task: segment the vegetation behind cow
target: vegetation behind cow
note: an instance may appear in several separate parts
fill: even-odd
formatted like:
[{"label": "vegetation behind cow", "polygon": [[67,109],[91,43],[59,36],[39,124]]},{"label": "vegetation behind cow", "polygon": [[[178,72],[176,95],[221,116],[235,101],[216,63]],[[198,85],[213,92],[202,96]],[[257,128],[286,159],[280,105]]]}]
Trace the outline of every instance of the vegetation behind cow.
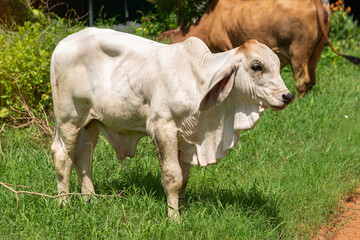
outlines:
[{"label": "vegetation behind cow", "polygon": [[14,27],[18,25],[23,25],[24,22],[32,19],[33,15],[30,9],[26,7],[26,1],[24,0],[0,0],[0,24],[9,27]]},{"label": "vegetation behind cow", "polygon": [[203,15],[210,0],[180,0],[182,1],[174,0],[147,0],[155,6],[156,13],[151,13],[147,14],[141,19],[143,23],[144,27],[150,25],[155,21],[158,24],[157,29],[156,36],[162,32],[166,30],[175,28],[180,25],[183,27],[187,27],[193,23]]},{"label": "vegetation behind cow", "polygon": [[18,25],[0,25],[0,107],[8,109],[0,111],[0,117],[5,117],[11,108],[18,111],[24,110],[24,106],[18,99],[23,98],[31,108],[36,109],[41,105],[47,110],[51,110],[52,103],[49,77],[50,69],[50,59],[53,51],[58,42],[68,35],[85,27],[83,22],[74,22],[68,19],[60,18],[52,14],[46,14],[39,10],[32,10],[34,20],[30,20]]},{"label": "vegetation behind cow", "polygon": [[334,46],[340,50],[343,49],[352,51],[352,53],[359,53],[360,49],[359,43],[360,39],[360,27],[357,21],[352,18],[349,14],[351,13],[351,8],[349,7],[345,9],[344,5],[340,3],[342,1],[338,1],[336,4],[331,6],[332,12],[331,26],[330,30],[329,35],[330,40],[334,42]]}]

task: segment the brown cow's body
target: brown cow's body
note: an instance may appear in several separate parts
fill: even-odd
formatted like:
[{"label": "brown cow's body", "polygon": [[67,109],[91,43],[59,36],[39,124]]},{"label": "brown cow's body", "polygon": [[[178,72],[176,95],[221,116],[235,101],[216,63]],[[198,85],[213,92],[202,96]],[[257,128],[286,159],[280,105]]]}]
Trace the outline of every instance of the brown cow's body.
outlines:
[{"label": "brown cow's body", "polygon": [[[168,37],[172,43],[182,41],[191,36],[195,36],[203,40],[209,47],[211,51],[216,52],[226,51],[235,47],[239,46],[249,39],[255,39],[269,46],[280,58],[282,67],[288,64],[292,66],[293,74],[296,80],[297,94],[302,97],[315,83],[315,70],[318,62],[325,42],[325,38],[324,34],[328,35],[330,24],[330,12],[329,8],[322,4],[316,6],[314,2],[321,0],[213,0],[209,5],[205,13],[197,23],[184,30],[175,30],[166,32],[162,35]],[[322,33],[319,20],[320,15],[322,18],[325,34]]]}]

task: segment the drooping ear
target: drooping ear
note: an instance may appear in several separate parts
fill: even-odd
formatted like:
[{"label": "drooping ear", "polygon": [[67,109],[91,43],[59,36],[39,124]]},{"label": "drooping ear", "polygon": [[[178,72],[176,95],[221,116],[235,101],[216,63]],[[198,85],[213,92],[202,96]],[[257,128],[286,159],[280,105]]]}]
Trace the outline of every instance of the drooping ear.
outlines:
[{"label": "drooping ear", "polygon": [[236,66],[232,64],[228,64],[215,74],[209,85],[207,92],[200,103],[199,108],[200,111],[204,111],[216,106],[225,100],[231,91],[233,86],[236,73]]}]

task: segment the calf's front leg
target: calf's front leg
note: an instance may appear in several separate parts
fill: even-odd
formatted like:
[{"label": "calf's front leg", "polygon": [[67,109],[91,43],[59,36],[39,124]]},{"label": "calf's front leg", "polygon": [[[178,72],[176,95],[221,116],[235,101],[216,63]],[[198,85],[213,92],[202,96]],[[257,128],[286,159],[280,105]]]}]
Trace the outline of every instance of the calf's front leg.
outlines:
[{"label": "calf's front leg", "polygon": [[179,150],[178,159],[179,157],[179,162],[182,172],[182,185],[181,190],[179,196],[179,208],[181,208],[185,203],[186,187],[189,177],[190,173],[192,156],[187,155],[180,151]]},{"label": "calf's front leg", "polygon": [[179,208],[181,205],[185,196],[185,187],[189,176],[190,168],[190,163],[185,163],[180,161],[178,155],[178,150],[177,135],[176,128],[171,124],[166,124],[163,123],[154,125],[154,134],[153,139],[157,149],[159,161],[161,167],[162,175],[162,184],[167,197],[168,212],[168,216],[174,220],[179,218]]}]

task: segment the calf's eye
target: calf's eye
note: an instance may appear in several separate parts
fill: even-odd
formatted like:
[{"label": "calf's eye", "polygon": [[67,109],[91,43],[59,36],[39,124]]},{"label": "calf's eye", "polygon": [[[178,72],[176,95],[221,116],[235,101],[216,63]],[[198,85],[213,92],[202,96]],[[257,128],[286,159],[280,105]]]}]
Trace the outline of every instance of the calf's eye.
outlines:
[{"label": "calf's eye", "polygon": [[255,64],[251,66],[251,69],[256,72],[258,71],[262,71],[262,67],[258,64]]}]

